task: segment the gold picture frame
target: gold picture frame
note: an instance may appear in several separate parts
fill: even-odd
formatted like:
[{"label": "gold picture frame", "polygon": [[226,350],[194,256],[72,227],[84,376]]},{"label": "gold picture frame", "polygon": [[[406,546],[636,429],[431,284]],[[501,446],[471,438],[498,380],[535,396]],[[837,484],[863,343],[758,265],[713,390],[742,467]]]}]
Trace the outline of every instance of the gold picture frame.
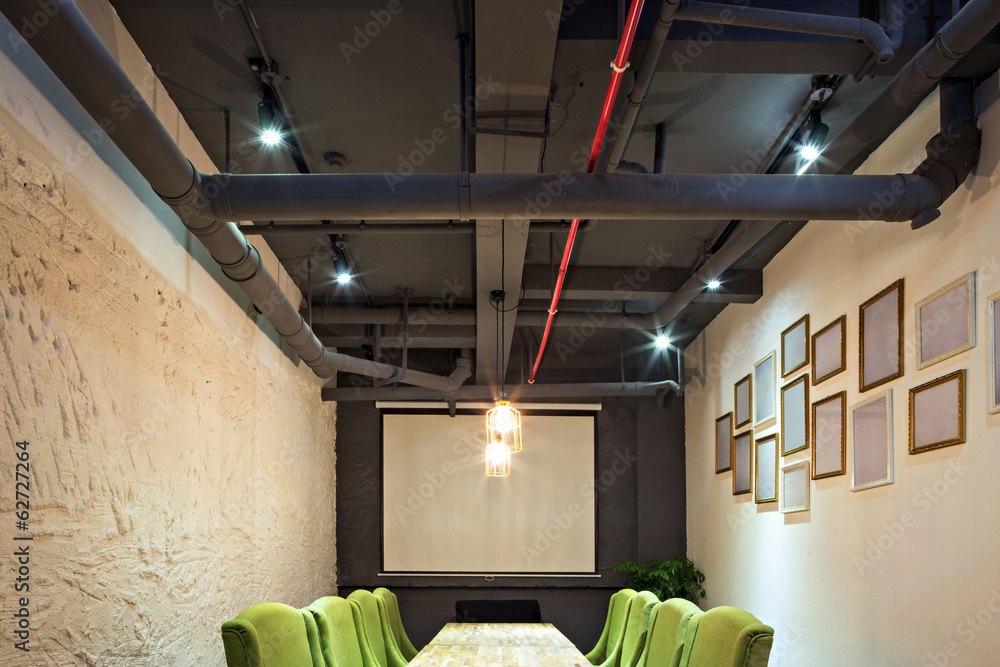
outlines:
[{"label": "gold picture frame", "polygon": [[733,496],[751,493],[752,481],[753,429],[735,435],[733,451]]},{"label": "gold picture frame", "polygon": [[976,322],[975,318],[976,284],[976,272],[972,271],[921,300],[915,306],[917,369],[924,369],[976,346]]},{"label": "gold picture frame", "polygon": [[[813,376],[812,382],[813,386],[817,385],[841,373],[846,371],[846,314],[836,319],[816,333],[811,338],[811,353]],[[836,332],[839,332],[839,346],[830,343]],[[839,359],[835,365],[833,355],[839,352]]]},{"label": "gold picture frame", "polygon": [[966,391],[966,369],[961,369],[910,389],[908,409],[909,419],[909,454],[917,454],[966,442]]},{"label": "gold picture frame", "polygon": [[[812,403],[812,467],[814,480],[846,474],[846,392],[842,391]],[[838,460],[839,466],[835,465]]]},{"label": "gold picture frame", "polygon": [[[903,305],[904,293],[904,279],[900,278],[859,306],[859,388],[862,393],[903,376],[904,372],[903,339],[904,313]],[[894,338],[895,346],[891,345]]]},{"label": "gold picture frame", "polygon": [[781,418],[782,448],[781,455],[785,456],[809,447],[809,414],[810,410],[808,373],[804,373],[781,388]]},{"label": "gold picture frame", "polygon": [[[733,446],[733,413],[730,412],[716,419],[716,451],[715,456],[716,470],[716,474],[718,474],[732,470]],[[725,442],[722,441],[723,428],[726,430]]]},{"label": "gold picture frame", "polygon": [[751,423],[753,416],[753,401],[752,374],[748,374],[736,382],[734,386],[734,427],[738,429]]},{"label": "gold picture frame", "polygon": [[810,315],[806,314],[783,331],[781,335],[781,378],[787,377],[810,363],[810,337],[809,333],[810,321]]},{"label": "gold picture frame", "polygon": [[758,504],[777,502],[778,498],[779,436],[776,432],[754,440],[753,488],[754,502]]},{"label": "gold picture frame", "polygon": [[987,371],[988,411],[991,415],[1000,413],[1000,328],[998,328],[998,320],[1000,320],[1000,291],[987,298]]}]

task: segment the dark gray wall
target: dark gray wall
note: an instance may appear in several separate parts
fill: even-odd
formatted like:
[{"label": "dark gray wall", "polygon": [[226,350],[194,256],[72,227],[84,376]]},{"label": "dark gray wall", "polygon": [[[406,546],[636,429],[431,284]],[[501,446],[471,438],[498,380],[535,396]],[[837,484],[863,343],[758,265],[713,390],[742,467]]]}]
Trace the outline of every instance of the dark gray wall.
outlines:
[{"label": "dark gray wall", "polygon": [[[379,577],[381,554],[380,413],[372,403],[341,403],[338,407],[337,432],[337,557],[339,594],[345,596],[355,589],[385,586],[397,592],[408,635],[419,646],[427,642],[452,616],[456,599],[539,599],[545,621],[553,623],[584,652],[595,644],[604,623],[609,595],[627,582],[612,569],[623,560],[666,558],[686,555],[683,401],[677,398],[661,409],[653,398],[602,398],[603,410],[597,413],[597,459],[598,571],[602,578],[498,578],[490,583],[480,578],[448,577]],[[623,471],[621,462],[636,459]]]}]

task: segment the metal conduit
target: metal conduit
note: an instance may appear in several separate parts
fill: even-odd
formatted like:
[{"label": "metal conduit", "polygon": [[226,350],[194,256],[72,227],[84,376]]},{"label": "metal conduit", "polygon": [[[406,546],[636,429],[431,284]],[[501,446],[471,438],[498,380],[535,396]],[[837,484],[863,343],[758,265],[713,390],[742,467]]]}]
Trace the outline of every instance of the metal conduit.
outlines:
[{"label": "metal conduit", "polygon": [[[320,377],[327,378],[339,370],[385,379],[400,376],[404,370],[392,365],[373,362],[327,351],[263,265],[258,252],[232,222],[224,222],[204,215],[206,200],[203,196],[201,175],[195,170],[76,6],[66,1],[27,42],[93,118],[107,133],[159,196],[175,208],[184,223],[203,243],[228,277],[238,284],[303,361]],[[471,375],[471,360],[466,353],[458,362],[453,373],[447,377],[407,370],[405,381],[440,391],[453,391]],[[14,26],[20,25],[37,11],[37,3],[30,0],[0,0],[0,10]],[[112,122],[112,104],[127,99],[131,110],[129,114]]]},{"label": "metal conduit", "polygon": [[[511,399],[589,397],[614,396],[651,396],[670,391],[679,391],[679,385],[673,381],[652,382],[606,382],[600,383],[507,385],[507,392]],[[364,387],[360,388],[329,388],[321,390],[323,401],[424,400],[442,399],[441,393],[419,387],[383,387],[375,388]],[[468,385],[460,388],[449,395],[449,399],[459,400],[494,399],[494,388],[486,385]]]},{"label": "metal conduit", "polygon": [[[271,223],[264,225],[239,225],[238,230],[245,235],[274,236],[284,235],[337,234],[379,235],[420,234],[475,234],[475,223],[450,222],[444,223],[423,223],[411,222],[395,224],[379,223],[371,224],[359,223],[355,224],[345,223],[308,223],[275,225]],[[529,233],[564,233],[570,230],[570,222],[531,222]],[[593,226],[581,225],[580,232]]]}]

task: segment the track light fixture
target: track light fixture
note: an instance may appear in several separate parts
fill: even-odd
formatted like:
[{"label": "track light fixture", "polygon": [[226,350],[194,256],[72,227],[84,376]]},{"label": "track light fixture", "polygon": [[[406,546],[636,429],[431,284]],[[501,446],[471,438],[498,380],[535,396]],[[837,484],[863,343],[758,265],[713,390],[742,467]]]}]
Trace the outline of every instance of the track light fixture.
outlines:
[{"label": "track light fixture", "polygon": [[268,98],[266,98],[258,104],[258,114],[260,129],[260,133],[259,137],[262,143],[271,146],[281,143],[282,137],[281,124],[278,119],[278,115],[272,101]]},{"label": "track light fixture", "polygon": [[803,140],[799,145],[796,169],[796,173],[800,175],[804,173],[814,161],[819,158],[824,147],[830,130],[829,126],[821,121],[819,110],[814,110],[810,115],[803,133]]}]

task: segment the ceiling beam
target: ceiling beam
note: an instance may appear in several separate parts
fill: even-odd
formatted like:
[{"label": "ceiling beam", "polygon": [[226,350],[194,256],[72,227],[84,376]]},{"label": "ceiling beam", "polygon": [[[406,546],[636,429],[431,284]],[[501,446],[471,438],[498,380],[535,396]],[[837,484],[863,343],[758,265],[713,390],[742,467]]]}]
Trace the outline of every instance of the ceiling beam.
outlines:
[{"label": "ceiling beam", "polygon": [[[588,301],[642,301],[663,302],[692,276],[688,268],[662,268],[655,271],[640,272],[634,267],[570,266],[562,292],[561,301],[583,300]],[[705,292],[701,300],[716,303],[752,303],[757,301],[763,293],[762,270],[732,270],[725,273],[722,287],[716,292]],[[553,284],[551,267],[547,265],[529,264],[524,267],[524,299],[550,299]],[[644,280],[638,280],[644,275],[648,277]]]}]

